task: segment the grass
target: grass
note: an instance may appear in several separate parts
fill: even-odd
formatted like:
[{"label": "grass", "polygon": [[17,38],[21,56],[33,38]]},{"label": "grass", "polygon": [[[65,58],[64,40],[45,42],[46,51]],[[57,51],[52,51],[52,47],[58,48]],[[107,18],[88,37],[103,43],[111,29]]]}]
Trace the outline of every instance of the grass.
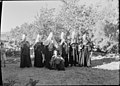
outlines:
[{"label": "grass", "polygon": [[[109,63],[113,61],[117,61],[113,58],[103,58],[105,59],[96,60],[92,60],[92,67],[89,68],[85,67],[69,67],[64,71],[49,70],[45,68],[37,68],[33,67],[29,68],[22,68],[24,69],[19,68],[19,61],[15,63],[11,63],[7,64],[7,67],[3,68],[2,67],[3,82],[5,83],[9,82],[6,79],[9,79],[10,82],[11,79],[11,83],[13,80],[13,83],[16,82],[16,85],[14,86],[28,86],[25,84],[30,83],[30,79],[31,81],[31,83],[36,83],[37,85],[35,86],[44,85],[118,85],[119,83],[119,70],[106,70],[94,68],[91,68],[98,65],[102,65],[104,62]],[[37,82],[38,80],[38,84]]]}]

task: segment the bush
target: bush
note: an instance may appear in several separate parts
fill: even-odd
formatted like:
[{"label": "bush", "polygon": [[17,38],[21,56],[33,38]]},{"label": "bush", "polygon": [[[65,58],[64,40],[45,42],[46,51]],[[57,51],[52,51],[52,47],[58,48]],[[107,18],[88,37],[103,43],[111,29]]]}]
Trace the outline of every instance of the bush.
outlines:
[{"label": "bush", "polygon": [[109,52],[110,53],[118,53],[118,48],[117,47],[119,46],[115,45],[114,45]]},{"label": "bush", "polygon": [[12,56],[16,57],[20,57],[20,51],[16,51],[12,49],[8,49],[6,52],[6,56],[8,57],[12,57]]},{"label": "bush", "polygon": [[8,49],[6,52],[6,56],[9,57],[13,56],[14,54],[13,53],[13,49]]}]

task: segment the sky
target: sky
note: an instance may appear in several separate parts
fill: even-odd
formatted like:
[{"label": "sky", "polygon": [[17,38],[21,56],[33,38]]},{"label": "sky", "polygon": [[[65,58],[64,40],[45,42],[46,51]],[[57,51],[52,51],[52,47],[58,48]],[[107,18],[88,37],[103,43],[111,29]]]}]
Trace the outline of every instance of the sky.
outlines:
[{"label": "sky", "polygon": [[[29,23],[33,22],[35,18],[34,19],[35,14],[36,16],[38,12],[39,14],[39,9],[42,7],[52,8],[56,8],[56,11],[58,14],[61,8],[62,3],[63,4],[60,0],[47,0],[45,1],[3,1],[2,10],[1,25],[1,32],[4,33],[2,32],[7,32],[11,30],[11,29],[17,27],[15,26],[19,26],[25,23],[25,22]],[[88,2],[91,3],[93,3],[88,1],[88,0],[80,0],[80,4],[84,3],[86,1],[88,4]],[[93,1],[93,0],[89,0],[91,1]],[[97,0],[94,0],[95,1]]]},{"label": "sky", "polygon": [[33,22],[35,18],[33,17],[36,16],[38,12],[39,13],[40,8],[43,7],[52,8],[56,8],[56,12],[58,13],[60,9],[60,5],[64,4],[60,1],[3,1],[2,10],[1,25],[1,32],[7,32],[11,30],[11,28],[16,28],[14,27],[19,26],[25,23],[25,22],[29,23]]},{"label": "sky", "polygon": [[[39,11],[41,7],[54,8],[56,8],[56,13],[60,13],[59,12],[63,3],[59,0],[48,0],[44,1],[3,1],[2,8],[1,26],[1,32],[7,32],[11,30],[11,28],[16,28],[14,27],[19,26],[25,23],[25,22],[30,23],[32,23],[34,20],[35,19],[34,16],[36,16]],[[101,0],[81,0],[77,3],[80,4],[88,4],[86,5],[94,4],[99,1]]]}]

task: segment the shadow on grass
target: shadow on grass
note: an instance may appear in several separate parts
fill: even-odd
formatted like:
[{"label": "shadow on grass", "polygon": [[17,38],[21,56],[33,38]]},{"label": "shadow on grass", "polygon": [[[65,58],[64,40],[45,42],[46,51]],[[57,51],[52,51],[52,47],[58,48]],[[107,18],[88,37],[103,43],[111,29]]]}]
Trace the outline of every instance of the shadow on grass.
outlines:
[{"label": "shadow on grass", "polygon": [[104,63],[107,64],[112,62],[116,62],[118,61],[114,58],[102,58],[104,59],[100,59],[92,60],[91,65],[91,67],[94,67],[99,65],[103,65]]}]

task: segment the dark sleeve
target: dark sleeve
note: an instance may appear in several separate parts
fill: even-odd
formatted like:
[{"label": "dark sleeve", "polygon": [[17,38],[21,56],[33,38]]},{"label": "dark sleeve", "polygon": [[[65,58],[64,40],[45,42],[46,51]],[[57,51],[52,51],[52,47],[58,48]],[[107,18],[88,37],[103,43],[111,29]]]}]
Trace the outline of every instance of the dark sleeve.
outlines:
[{"label": "dark sleeve", "polygon": [[45,55],[46,51],[47,49],[48,51],[48,46],[44,45],[43,46],[43,50],[42,51]]},{"label": "dark sleeve", "polygon": [[34,52],[37,48],[37,44],[35,44],[34,47]]},{"label": "dark sleeve", "polygon": [[30,44],[27,40],[26,42],[26,46],[27,44],[26,51],[25,52],[29,54],[30,54]]},{"label": "dark sleeve", "polygon": [[22,53],[24,46],[23,42],[21,42],[20,45],[21,51],[20,49],[21,52],[21,56],[22,54]]}]

